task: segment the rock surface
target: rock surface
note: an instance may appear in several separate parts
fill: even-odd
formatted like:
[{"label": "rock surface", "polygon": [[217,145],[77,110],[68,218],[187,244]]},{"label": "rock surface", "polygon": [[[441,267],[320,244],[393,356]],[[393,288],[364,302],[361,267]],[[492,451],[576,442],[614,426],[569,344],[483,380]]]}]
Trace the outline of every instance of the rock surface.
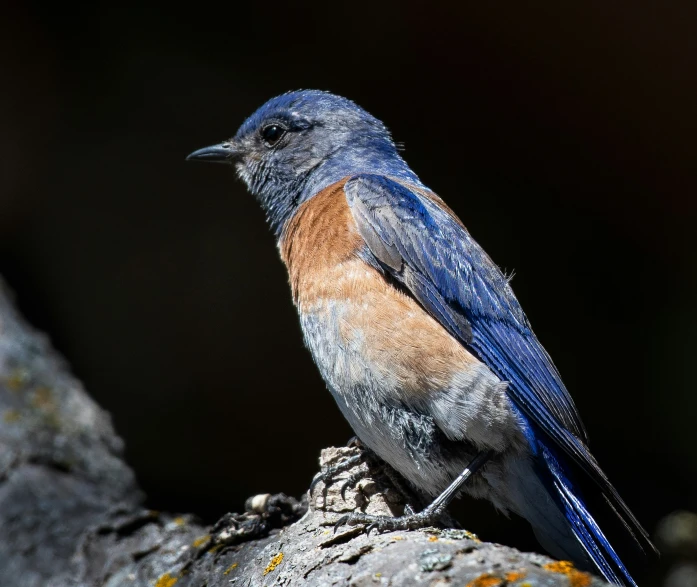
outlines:
[{"label": "rock surface", "polygon": [[[583,587],[604,585],[603,581],[548,558],[481,541],[465,530],[430,530],[366,535],[359,527],[332,528],[338,517],[357,508],[374,514],[399,515],[404,511],[404,497],[376,463],[364,459],[327,487],[321,482],[301,501],[280,494],[257,496],[248,500],[246,513],[225,515],[213,528],[203,528],[193,515],[178,516],[146,510],[132,471],[122,459],[123,443],[114,431],[108,414],[93,402],[45,337],[31,328],[17,315],[6,287],[0,281],[0,584],[21,587],[131,586],[136,587],[198,587],[294,585],[410,585],[486,587],[509,585],[523,587]],[[325,449],[319,463],[325,468],[361,452],[357,448]],[[354,473],[361,478],[341,496],[342,480]]]}]

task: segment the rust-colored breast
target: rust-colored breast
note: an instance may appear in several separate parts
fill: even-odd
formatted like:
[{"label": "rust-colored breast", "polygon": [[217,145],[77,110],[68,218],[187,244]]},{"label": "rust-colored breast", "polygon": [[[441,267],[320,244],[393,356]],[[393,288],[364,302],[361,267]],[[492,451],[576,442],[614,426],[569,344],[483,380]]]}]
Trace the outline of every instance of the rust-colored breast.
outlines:
[{"label": "rust-colored breast", "polygon": [[343,191],[345,179],[326,188],[301,206],[285,228],[279,245],[282,258],[288,269],[294,302],[300,307],[319,298],[332,298],[339,294],[339,284],[348,269],[347,264],[357,259],[357,253],[364,243],[358,232]]}]

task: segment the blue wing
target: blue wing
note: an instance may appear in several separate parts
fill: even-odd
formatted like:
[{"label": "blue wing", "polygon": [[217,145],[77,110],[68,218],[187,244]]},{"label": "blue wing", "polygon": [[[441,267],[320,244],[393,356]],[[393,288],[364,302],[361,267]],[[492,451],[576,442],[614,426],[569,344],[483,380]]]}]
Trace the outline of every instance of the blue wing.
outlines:
[{"label": "blue wing", "polygon": [[415,298],[455,337],[503,380],[509,382],[508,392],[515,405],[552,444],[566,454],[598,485],[632,535],[637,534],[653,549],[646,533],[606,477],[587,448],[586,433],[577,411],[551,359],[535,336],[506,278],[442,201],[424,190],[405,185],[384,176],[363,174],[348,179],[344,188],[347,200],[360,233],[381,269],[408,289]]},{"label": "blue wing", "polygon": [[361,175],[351,179],[344,185],[347,199],[362,236],[377,259],[459,340],[478,354],[482,360],[504,380],[509,381],[511,396],[523,410],[566,444],[564,431],[568,431],[582,441],[586,441],[586,434],[576,409],[550,358],[532,332],[526,318],[505,277],[449,210],[439,203],[383,176]]}]

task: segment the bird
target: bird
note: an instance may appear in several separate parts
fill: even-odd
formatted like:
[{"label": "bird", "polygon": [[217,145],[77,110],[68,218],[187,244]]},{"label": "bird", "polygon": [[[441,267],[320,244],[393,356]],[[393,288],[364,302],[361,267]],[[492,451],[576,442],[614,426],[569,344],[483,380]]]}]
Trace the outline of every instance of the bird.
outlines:
[{"label": "bird", "polygon": [[[637,585],[617,548],[657,552],[648,535],[588,450],[588,434],[556,367],[535,334],[510,285],[510,280],[472,237],[455,213],[411,171],[385,124],[349,99],[322,90],[297,90],[270,99],[245,120],[231,139],[194,151],[186,159],[231,164],[263,209],[286,268],[305,343],[328,389],[361,443],[400,474],[417,493],[433,500],[422,512],[407,509],[402,517],[372,516],[359,512],[343,517],[338,524],[364,524],[379,531],[420,528],[437,520],[454,497],[463,493],[488,500],[503,513],[514,512],[529,521],[540,544],[555,558],[572,560],[581,569],[595,570],[614,585]],[[616,539],[600,527],[601,513]]]}]

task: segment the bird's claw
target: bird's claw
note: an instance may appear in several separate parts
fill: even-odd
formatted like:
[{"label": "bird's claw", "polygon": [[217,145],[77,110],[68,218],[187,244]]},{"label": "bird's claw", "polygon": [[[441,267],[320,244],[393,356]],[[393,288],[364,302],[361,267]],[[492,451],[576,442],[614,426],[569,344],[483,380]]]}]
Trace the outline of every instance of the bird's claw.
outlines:
[{"label": "bird's claw", "polygon": [[322,472],[318,472],[314,477],[310,484],[309,489],[309,494],[311,495],[319,482],[324,480],[324,475]]},{"label": "bird's claw", "polygon": [[357,436],[352,436],[349,440],[346,445],[348,447],[353,448],[364,449],[364,445],[363,444]]},{"label": "bird's claw", "polygon": [[333,532],[335,535],[337,531],[341,526],[346,525],[349,520],[350,515],[344,515],[339,518],[334,525]]},{"label": "bird's claw", "polygon": [[347,458],[334,465],[328,467],[325,471],[317,473],[310,484],[309,492],[311,495],[319,482],[323,482],[327,485],[339,474],[348,470],[362,462],[364,458],[363,454],[358,454]]},{"label": "bird's claw", "polygon": [[440,513],[431,511],[428,508],[422,512],[413,514],[413,510],[405,508],[405,515],[397,517],[374,515],[367,514],[360,512],[355,512],[343,516],[337,520],[334,526],[334,533],[341,526],[345,525],[354,526],[362,524],[365,525],[365,531],[368,535],[371,530],[377,530],[378,533],[393,531],[399,531],[416,530],[433,526],[438,523],[440,517]]},{"label": "bird's claw", "polygon": [[378,519],[383,517],[381,516],[372,516],[358,512],[354,512],[342,516],[334,523],[334,534],[342,526],[346,525],[349,526],[356,526],[362,524],[369,524],[363,529],[368,535],[371,530],[379,526]]},{"label": "bird's claw", "polygon": [[346,491],[351,488],[355,487],[356,483],[368,475],[368,471],[364,470],[360,471],[352,474],[343,482],[340,490],[340,494],[343,500],[346,501]]}]

